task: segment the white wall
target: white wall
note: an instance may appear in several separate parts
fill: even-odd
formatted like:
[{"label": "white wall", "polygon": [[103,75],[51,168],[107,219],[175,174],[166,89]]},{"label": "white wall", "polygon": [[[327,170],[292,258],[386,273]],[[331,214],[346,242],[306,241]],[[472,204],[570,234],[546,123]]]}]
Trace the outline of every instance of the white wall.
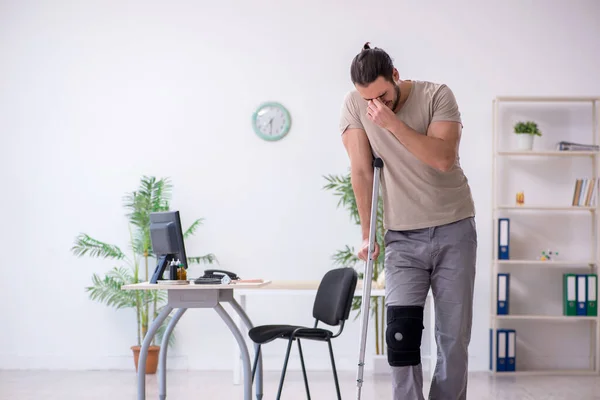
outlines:
[{"label": "white wall", "polygon": [[[109,262],[76,258],[69,252],[75,236],[82,231],[127,248],[127,233],[121,195],[136,188],[140,175],[170,176],[175,186],[173,207],[181,210],[185,223],[203,216],[206,222],[189,246],[189,255],[215,252],[224,267],[245,276],[275,279],[319,279],[331,266],[330,255],[346,244],[359,244],[359,233],[342,210],[336,210],[336,197],[322,189],[325,173],[344,173],[349,165],[336,128],[342,97],[351,88],[348,65],[366,40],[391,52],[403,78],[446,82],[455,92],[465,121],[461,158],[476,200],[480,243],[470,369],[482,370],[488,367],[489,271],[492,251],[491,200],[491,99],[498,94],[569,95],[600,95],[597,17],[600,5],[594,1],[410,2],[295,2],[260,1],[180,2],[11,2],[0,3],[0,113],[3,228],[0,232],[5,270],[0,285],[3,328],[0,332],[0,368],[131,368],[130,346],[136,339],[131,311],[118,312],[89,300],[83,288],[90,283],[91,274],[113,267]],[[207,309],[187,313],[177,330],[178,343],[170,353],[173,368],[230,368],[233,358],[228,350],[232,342],[220,320]],[[310,323],[312,298],[249,298],[248,309],[256,324],[273,322]],[[264,143],[253,134],[249,120],[256,105],[267,100],[281,101],[292,112],[293,126],[290,135],[279,143]],[[339,368],[355,370],[359,323],[353,322],[335,347]],[[322,344],[306,345],[308,368],[329,368],[327,355]],[[267,367],[279,369],[284,343],[268,346]],[[196,276],[202,268],[194,267],[189,273]]]}]

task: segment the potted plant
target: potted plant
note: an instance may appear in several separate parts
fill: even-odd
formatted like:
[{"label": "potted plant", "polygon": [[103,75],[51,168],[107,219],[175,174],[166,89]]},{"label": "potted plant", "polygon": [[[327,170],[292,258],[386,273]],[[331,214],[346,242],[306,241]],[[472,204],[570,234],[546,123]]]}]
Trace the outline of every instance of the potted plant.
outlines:
[{"label": "potted plant", "polygon": [[[324,177],[328,182],[323,188],[327,190],[332,190],[339,199],[337,206],[343,206],[349,213],[351,221],[356,225],[360,225],[358,209],[351,181],[350,173],[343,175],[329,175]],[[379,364],[387,369],[387,361],[384,355],[385,343],[385,297],[371,297],[370,302],[371,315],[374,320],[375,338],[375,367],[376,373]],[[384,288],[385,252],[383,217],[383,199],[379,195],[376,228],[376,236],[380,249],[379,255],[373,264],[372,288]],[[360,280],[364,279],[364,261],[360,260],[353,246],[346,245],[343,249],[339,250],[333,254],[332,258],[335,264],[352,268],[359,267],[358,275]],[[362,297],[354,296],[351,310],[358,310],[355,319],[360,316]]]},{"label": "potted plant", "polygon": [[[116,309],[130,308],[135,309],[137,344],[131,347],[134,357],[134,364],[137,371],[139,353],[142,341],[153,319],[157,317],[166,302],[166,293],[160,290],[144,291],[128,291],[120,289],[123,285],[149,281],[149,267],[153,269],[156,261],[151,249],[150,230],[150,213],[169,210],[172,187],[168,178],[159,179],[143,176],[138,190],[124,196],[124,206],[128,211],[127,216],[129,225],[130,249],[133,255],[129,258],[118,246],[95,239],[84,233],[78,235],[71,250],[78,257],[87,256],[112,260],[119,263],[102,276],[94,273],[92,277],[92,285],[85,288],[89,295],[90,299],[101,302]],[[146,373],[152,374],[156,372],[160,347],[155,344],[160,343],[170,317],[161,325],[149,350],[146,366]],[[217,261],[213,253],[197,257],[188,257],[188,263],[212,263]],[[204,219],[196,219],[184,233],[184,239],[192,236]],[[170,336],[169,346],[174,343],[174,335]]]},{"label": "potted plant", "polygon": [[533,144],[534,136],[540,136],[542,135],[536,123],[532,121],[528,121],[524,122],[520,121],[514,125],[514,132],[517,136],[517,145],[519,150],[523,150],[525,151],[532,150]]}]

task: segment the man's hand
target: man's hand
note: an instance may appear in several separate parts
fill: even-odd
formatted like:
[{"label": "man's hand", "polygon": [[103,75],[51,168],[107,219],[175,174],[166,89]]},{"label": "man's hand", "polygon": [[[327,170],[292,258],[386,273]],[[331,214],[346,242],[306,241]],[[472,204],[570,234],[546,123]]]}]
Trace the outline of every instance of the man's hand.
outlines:
[{"label": "man's hand", "polygon": [[386,106],[378,99],[368,101],[367,114],[368,118],[373,122],[384,129],[391,130],[392,128],[398,120],[394,112],[390,108]]},{"label": "man's hand", "polygon": [[[364,261],[366,261],[368,257],[369,244],[369,240],[368,239],[364,239],[360,250],[358,253],[358,258]],[[377,242],[375,242],[374,245],[373,260],[375,260],[378,258],[380,250]]]}]

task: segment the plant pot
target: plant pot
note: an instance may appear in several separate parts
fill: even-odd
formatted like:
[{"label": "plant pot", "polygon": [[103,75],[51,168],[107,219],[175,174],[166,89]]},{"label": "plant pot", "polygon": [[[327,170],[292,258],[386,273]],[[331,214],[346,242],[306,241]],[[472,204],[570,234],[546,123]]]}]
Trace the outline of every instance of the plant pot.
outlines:
[{"label": "plant pot", "polygon": [[[146,360],[146,374],[155,374],[157,370],[159,352],[160,350],[160,346],[150,346],[148,350],[148,354]],[[139,354],[142,347],[137,345],[131,347],[134,357],[134,361],[136,372],[137,374],[138,368]]]},{"label": "plant pot", "polygon": [[528,151],[532,150],[533,146],[534,135],[523,133],[521,134],[516,134],[517,138],[517,144],[518,150],[524,151]]}]

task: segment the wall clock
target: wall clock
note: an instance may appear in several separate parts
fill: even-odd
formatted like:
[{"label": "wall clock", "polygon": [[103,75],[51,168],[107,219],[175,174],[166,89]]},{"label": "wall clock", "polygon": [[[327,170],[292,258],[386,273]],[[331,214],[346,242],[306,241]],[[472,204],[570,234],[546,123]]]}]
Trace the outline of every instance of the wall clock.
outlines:
[{"label": "wall clock", "polygon": [[286,136],[290,129],[291,125],[291,116],[287,109],[279,103],[275,102],[267,102],[258,106],[253,115],[252,122],[253,128],[255,133],[264,140],[273,141],[279,140]]}]

